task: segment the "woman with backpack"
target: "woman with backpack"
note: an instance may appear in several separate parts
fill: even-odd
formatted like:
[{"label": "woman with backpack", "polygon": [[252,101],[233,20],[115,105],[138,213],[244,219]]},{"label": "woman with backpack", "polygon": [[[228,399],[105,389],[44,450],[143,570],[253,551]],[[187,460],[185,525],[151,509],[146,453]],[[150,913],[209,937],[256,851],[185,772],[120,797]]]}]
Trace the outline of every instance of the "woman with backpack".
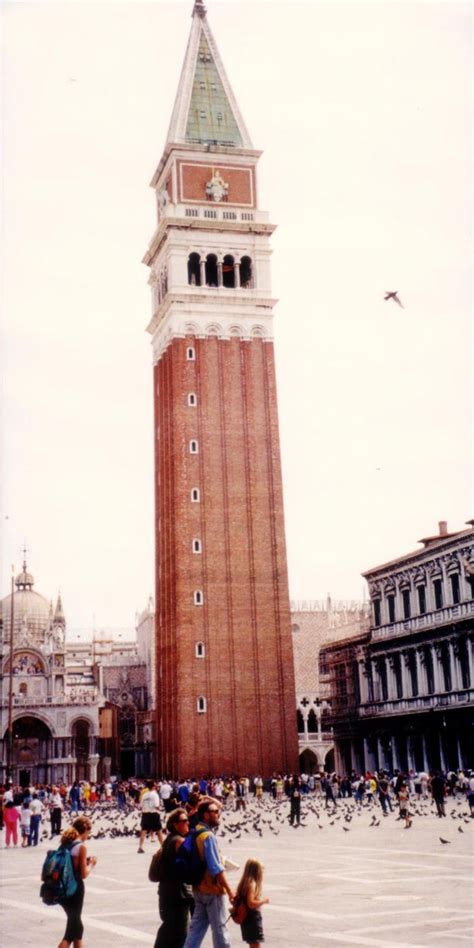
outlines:
[{"label": "woman with backpack", "polygon": [[83,926],[81,916],[85,892],[84,880],[90,873],[97,861],[96,857],[88,857],[85,843],[89,837],[91,830],[91,821],[86,817],[78,817],[73,821],[72,826],[65,830],[61,837],[61,845],[69,848],[75,877],[78,883],[77,888],[74,894],[64,899],[60,903],[66,912],[67,918],[66,930],[58,948],[69,948],[72,942],[74,948],[82,948]]},{"label": "woman with backpack", "polygon": [[190,914],[194,907],[194,902],[191,885],[182,882],[177,873],[175,863],[177,851],[184,841],[189,832],[189,817],[186,809],[179,807],[169,814],[166,825],[167,835],[160,851],[158,876],[159,880],[159,911],[162,923],[157,933],[154,948],[182,948],[186,939]]}]

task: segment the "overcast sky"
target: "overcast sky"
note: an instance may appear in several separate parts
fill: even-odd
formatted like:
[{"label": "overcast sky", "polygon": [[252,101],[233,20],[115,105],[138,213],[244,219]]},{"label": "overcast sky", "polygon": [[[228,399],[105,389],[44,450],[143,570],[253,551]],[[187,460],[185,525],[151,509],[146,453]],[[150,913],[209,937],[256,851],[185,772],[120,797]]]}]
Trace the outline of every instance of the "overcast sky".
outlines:
[{"label": "overcast sky", "polygon": [[[361,571],[409,551],[443,519],[457,530],[472,516],[471,81],[472,77],[470,3],[234,2],[208,0],[209,21],[254,144],[264,150],[259,177],[261,205],[279,227],[273,239],[276,352],[291,598],[362,598]],[[10,562],[20,570],[23,541],[38,590],[49,598],[61,591],[69,627],[131,626],[153,590],[153,458],[151,346],[145,330],[151,311],[146,268],[140,262],[155,227],[153,192],[147,186],[161,155],[191,23],[192,2],[70,3],[4,3],[3,242],[2,596],[8,592]],[[384,290],[398,290],[405,308],[383,300]]]}]

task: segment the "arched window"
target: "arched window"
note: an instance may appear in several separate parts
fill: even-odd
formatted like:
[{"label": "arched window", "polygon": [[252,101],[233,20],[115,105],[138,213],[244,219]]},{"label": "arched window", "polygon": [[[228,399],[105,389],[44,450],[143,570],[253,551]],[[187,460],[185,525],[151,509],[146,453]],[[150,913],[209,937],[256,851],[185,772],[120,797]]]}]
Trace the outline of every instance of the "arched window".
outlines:
[{"label": "arched window", "polygon": [[199,503],[200,501],[200,492],[198,488],[192,488],[191,493],[191,501],[195,503]]},{"label": "arched window", "polygon": [[252,261],[250,257],[244,255],[240,262],[240,283],[241,287],[245,289],[253,287],[253,280]]},{"label": "arched window", "polygon": [[198,554],[202,553],[202,547],[201,540],[196,538],[194,538],[192,543],[192,547],[193,553]]},{"label": "arched window", "polygon": [[318,728],[317,727],[317,720],[315,712],[313,709],[310,709],[308,717],[308,733],[317,733]]},{"label": "arched window", "polygon": [[206,285],[210,287],[218,287],[218,280],[217,257],[215,254],[209,254],[206,259],[205,269],[206,281]]},{"label": "arched window", "polygon": [[186,357],[188,361],[195,361],[195,349],[192,347],[188,347],[186,351]]},{"label": "arched window", "polygon": [[188,395],[187,402],[188,406],[193,407],[197,406],[197,395],[194,393],[189,393]]},{"label": "arched window", "polygon": [[297,727],[298,733],[304,733],[304,721],[302,713],[298,708],[297,713]]},{"label": "arched window", "polygon": [[198,658],[204,658],[205,656],[205,647],[204,643],[201,641],[196,643],[195,650],[195,656]]},{"label": "arched window", "polygon": [[201,286],[200,257],[198,253],[194,252],[189,255],[188,260],[188,284],[195,286]]},{"label": "arched window", "polygon": [[202,606],[203,602],[203,592],[200,590],[195,590],[194,593],[194,604],[198,606]]},{"label": "arched window", "polygon": [[197,454],[199,453],[199,449],[198,442],[196,439],[192,439],[189,443],[189,450],[191,454]]},{"label": "arched window", "polygon": [[200,695],[197,699],[197,712],[200,713],[205,713],[207,710],[207,702],[205,697]]},{"label": "arched window", "polygon": [[235,286],[234,257],[230,255],[225,255],[223,261],[223,286],[227,288],[234,288]]}]

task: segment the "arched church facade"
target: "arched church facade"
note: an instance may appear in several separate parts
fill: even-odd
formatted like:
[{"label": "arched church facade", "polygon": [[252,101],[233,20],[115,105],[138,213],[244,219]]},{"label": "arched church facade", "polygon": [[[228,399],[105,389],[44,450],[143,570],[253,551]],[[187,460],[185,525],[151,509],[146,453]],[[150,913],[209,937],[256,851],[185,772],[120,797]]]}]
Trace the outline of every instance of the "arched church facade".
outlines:
[{"label": "arched church facade", "polygon": [[15,591],[0,602],[0,661],[1,673],[0,740],[0,779],[5,780],[8,775],[18,784],[69,782],[75,779],[97,780],[99,724],[100,696],[92,676],[86,673],[79,675],[67,665],[65,635],[66,625],[61,599],[58,595],[55,609],[47,599],[34,590],[34,580],[24,561],[22,571],[15,579]]}]

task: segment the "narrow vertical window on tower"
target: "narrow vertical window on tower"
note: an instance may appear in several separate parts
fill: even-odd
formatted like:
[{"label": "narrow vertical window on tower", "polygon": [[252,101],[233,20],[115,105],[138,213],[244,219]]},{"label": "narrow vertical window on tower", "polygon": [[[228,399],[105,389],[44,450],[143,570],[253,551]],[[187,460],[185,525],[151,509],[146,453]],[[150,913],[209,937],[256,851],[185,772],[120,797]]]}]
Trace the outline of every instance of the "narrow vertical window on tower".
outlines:
[{"label": "narrow vertical window on tower", "polygon": [[210,287],[217,287],[218,283],[218,279],[217,256],[214,254],[209,254],[206,259],[205,268],[205,273],[206,285]]},{"label": "narrow vertical window on tower", "polygon": [[195,361],[195,349],[192,347],[188,347],[186,353],[187,362],[188,361]]},{"label": "narrow vertical window on tower", "polygon": [[193,407],[197,406],[197,397],[195,393],[189,393],[188,395],[187,402],[188,406]]},{"label": "narrow vertical window on tower", "polygon": [[198,253],[194,252],[188,256],[188,284],[192,286],[201,286],[201,280],[200,257]]},{"label": "narrow vertical window on tower", "polygon": [[200,502],[200,493],[199,488],[192,488],[191,493],[191,502],[198,503]]},{"label": "narrow vertical window on tower", "polygon": [[199,447],[198,442],[196,439],[192,439],[189,443],[189,450],[191,454],[198,454],[199,452]]},{"label": "narrow vertical window on tower", "polygon": [[200,713],[205,713],[207,710],[207,702],[205,697],[200,695],[197,699],[197,712]]},{"label": "narrow vertical window on tower", "polygon": [[203,592],[200,590],[195,590],[194,593],[194,605],[199,606],[203,605],[204,598],[203,596]]},{"label": "narrow vertical window on tower", "polygon": [[194,554],[200,554],[202,551],[202,547],[201,540],[197,538],[194,538],[192,542],[192,549]]},{"label": "narrow vertical window on tower", "polygon": [[252,259],[248,256],[243,256],[240,262],[240,284],[241,288],[246,289],[252,288]]},{"label": "narrow vertical window on tower", "polygon": [[235,288],[235,283],[234,258],[230,255],[225,255],[223,261],[223,286],[227,288]]},{"label": "narrow vertical window on tower", "polygon": [[195,650],[195,657],[198,658],[204,658],[205,656],[205,647],[204,642],[200,641],[196,643]]}]

